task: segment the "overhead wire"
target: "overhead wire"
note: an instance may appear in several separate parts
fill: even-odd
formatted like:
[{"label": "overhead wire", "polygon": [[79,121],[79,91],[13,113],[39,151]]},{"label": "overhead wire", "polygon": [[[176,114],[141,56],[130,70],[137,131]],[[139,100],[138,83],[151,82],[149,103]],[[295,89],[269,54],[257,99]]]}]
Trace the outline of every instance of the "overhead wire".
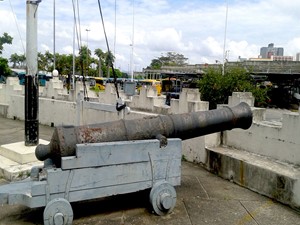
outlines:
[{"label": "overhead wire", "polygon": [[16,25],[17,29],[21,42],[24,54],[25,56],[26,52],[22,38],[19,27],[18,22],[16,16],[16,14],[14,12],[13,7],[10,0],[9,1],[10,5],[12,13],[13,13],[14,20]]},{"label": "overhead wire", "polygon": [[[77,40],[78,46],[78,50],[79,48],[82,52],[82,47],[81,34],[80,17],[79,5],[79,1],[77,0],[77,7],[75,7],[74,0],[72,0],[73,6],[73,10],[75,26]],[[83,72],[82,71],[82,75],[83,79],[82,79],[84,91],[84,100],[85,100],[89,101],[88,92],[86,86],[85,80],[85,76]],[[81,66],[83,70],[83,61],[81,58]],[[87,50],[87,55],[88,53],[88,48]],[[76,14],[77,12],[77,16]]]},{"label": "overhead wire", "polygon": [[77,10],[78,24],[79,30],[78,28],[79,31],[77,32],[79,32],[80,46],[82,46],[81,33],[80,17],[79,8],[79,1],[77,0]]},{"label": "overhead wire", "polygon": [[[75,26],[75,31],[77,39],[78,49],[80,49],[81,44],[81,40],[79,36],[78,26],[76,14],[76,8],[74,2],[74,0],[72,0],[73,6],[73,14]],[[77,1],[78,3],[78,0]]]},{"label": "overhead wire", "polygon": [[[105,27],[103,15],[102,10],[101,4],[100,0],[98,0],[98,5],[101,19],[104,33],[106,44],[108,52],[109,55],[111,53],[110,50],[107,36]],[[113,64],[111,66],[114,78],[114,83],[118,99],[120,98],[118,88],[116,74],[116,72],[115,72]],[[125,107],[125,105],[121,106],[123,108],[119,108],[118,106],[118,102],[117,104],[117,109],[118,111]]]},{"label": "overhead wire", "polygon": [[114,8],[115,12],[115,19],[114,23],[115,21],[114,26],[114,54],[115,56],[116,42],[116,32],[117,18],[117,5],[116,0],[115,1],[115,10]]}]

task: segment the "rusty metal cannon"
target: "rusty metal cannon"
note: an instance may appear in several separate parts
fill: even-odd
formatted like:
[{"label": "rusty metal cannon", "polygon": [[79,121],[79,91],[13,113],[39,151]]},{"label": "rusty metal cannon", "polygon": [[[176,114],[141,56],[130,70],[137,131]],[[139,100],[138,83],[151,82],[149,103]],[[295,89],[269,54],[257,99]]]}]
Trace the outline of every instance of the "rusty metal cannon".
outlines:
[{"label": "rusty metal cannon", "polygon": [[180,185],[181,179],[182,140],[230,129],[237,128],[248,129],[252,124],[252,113],[250,108],[245,102],[231,108],[227,107],[211,111],[154,117],[135,120],[123,120],[86,126],[64,126],[56,127],[49,145],[39,145],[36,149],[36,156],[41,160],[45,160],[44,166],[31,168],[31,178],[23,181],[0,186],[0,204],[21,204],[31,208],[44,207],[44,225],[57,224],[71,225],[73,220],[73,211],[70,203],[120,194],[130,193],[150,189],[149,199],[155,213],[159,215],[164,215],[172,211],[176,204],[176,191],[174,187]]},{"label": "rusty metal cannon", "polygon": [[133,120],[122,120],[85,126],[60,126],[56,127],[49,145],[38,145],[36,149],[36,157],[42,161],[50,158],[59,166],[61,157],[75,155],[76,144],[87,143],[97,143],[136,140],[159,139],[164,146],[166,138],[179,138],[183,140],[205,135],[216,132],[238,128],[248,129],[252,123],[252,113],[250,107],[245,103],[241,103],[233,108],[227,107],[219,109],[208,111],[169,115],[162,115],[155,117]]}]

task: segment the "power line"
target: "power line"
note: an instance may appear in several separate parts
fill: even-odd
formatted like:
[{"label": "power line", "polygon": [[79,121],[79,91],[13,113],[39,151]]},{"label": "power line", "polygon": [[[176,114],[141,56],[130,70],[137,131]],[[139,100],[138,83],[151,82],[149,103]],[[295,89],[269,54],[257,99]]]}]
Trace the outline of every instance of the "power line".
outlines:
[{"label": "power line", "polygon": [[[105,38],[108,52],[108,54],[111,54],[108,41],[105,27],[103,15],[101,5],[100,0],[98,0],[98,5],[101,19],[104,33]],[[114,78],[114,83],[116,91],[116,92],[118,99],[120,98],[118,88],[117,82],[116,73],[114,69],[114,67],[112,64],[111,66]],[[118,107],[118,102],[117,104],[117,109],[118,111],[122,109],[123,106],[126,107],[124,106],[126,105],[121,106],[121,108]]]},{"label": "power line", "polygon": [[20,32],[16,16],[15,14],[10,0],[9,1],[10,5],[12,13],[13,13],[14,20],[16,24],[17,29],[21,42],[24,54],[25,56],[25,51],[26,53],[22,38]]},{"label": "power line", "polygon": [[227,27],[228,13],[228,0],[226,0],[226,12],[225,23],[224,38],[223,54],[223,58],[222,71],[222,75],[226,74],[225,73],[225,62],[226,52],[225,48],[226,48],[227,31]]}]

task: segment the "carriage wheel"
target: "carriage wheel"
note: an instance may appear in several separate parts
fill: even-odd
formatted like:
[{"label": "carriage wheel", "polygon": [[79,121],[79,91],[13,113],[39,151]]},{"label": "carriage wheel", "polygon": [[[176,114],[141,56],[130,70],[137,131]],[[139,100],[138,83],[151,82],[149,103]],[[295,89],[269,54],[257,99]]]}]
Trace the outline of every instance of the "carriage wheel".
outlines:
[{"label": "carriage wheel", "polygon": [[73,220],[73,211],[71,206],[69,202],[65,199],[61,198],[56,198],[58,199],[54,199],[49,202],[44,210],[44,216],[43,214],[44,221],[44,225],[71,225]]},{"label": "carriage wheel", "polygon": [[175,189],[170,183],[166,182],[157,182],[152,188],[150,194],[150,203],[151,203],[155,213],[162,216],[167,214],[171,212],[174,208],[176,204],[176,193]]}]

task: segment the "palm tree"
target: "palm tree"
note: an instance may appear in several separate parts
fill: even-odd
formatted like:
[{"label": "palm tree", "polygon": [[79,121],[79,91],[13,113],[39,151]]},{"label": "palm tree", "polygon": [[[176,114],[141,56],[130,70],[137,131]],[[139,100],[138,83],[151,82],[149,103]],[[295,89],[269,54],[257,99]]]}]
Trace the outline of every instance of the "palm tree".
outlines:
[{"label": "palm tree", "polygon": [[112,67],[114,62],[115,57],[113,55],[111,51],[109,51],[105,53],[105,63],[107,67],[107,78],[111,77],[110,76],[110,67]]},{"label": "palm tree", "polygon": [[21,54],[23,55],[19,55],[19,61],[21,65],[20,67],[23,68],[25,68],[26,58],[25,54]]},{"label": "palm tree", "polygon": [[44,71],[46,70],[47,62],[46,62],[44,54],[43,54],[39,52],[38,53],[38,70]]},{"label": "palm tree", "polygon": [[82,46],[79,51],[80,59],[82,74],[83,75],[84,75],[84,71],[86,71],[87,73],[90,64],[90,60],[89,60],[91,53],[91,52],[88,48],[87,46]]},{"label": "palm tree", "polygon": [[95,48],[94,54],[98,57],[99,61],[99,66],[98,64],[99,72],[99,77],[103,77],[102,65],[102,61],[105,55],[103,51],[99,48],[97,48],[96,50]]},{"label": "palm tree", "polygon": [[16,65],[19,64],[19,55],[16,53],[15,53],[11,55],[9,61],[14,64],[11,66],[14,68],[16,68]]},{"label": "palm tree", "polygon": [[54,68],[53,67],[54,58],[53,54],[48,51],[46,51],[44,55],[45,57],[45,59],[47,63],[47,71],[49,72],[53,71]]}]

